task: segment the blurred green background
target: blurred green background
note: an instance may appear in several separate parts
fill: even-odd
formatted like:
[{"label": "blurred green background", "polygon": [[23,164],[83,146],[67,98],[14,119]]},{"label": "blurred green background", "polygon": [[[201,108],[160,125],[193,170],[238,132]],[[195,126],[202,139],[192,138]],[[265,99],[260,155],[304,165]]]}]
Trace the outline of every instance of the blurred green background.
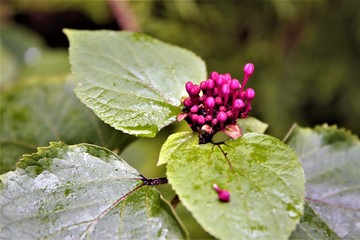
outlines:
[{"label": "blurred green background", "polygon": [[[246,62],[254,62],[256,71],[247,85],[256,90],[256,97],[253,102],[252,116],[270,124],[268,133],[282,139],[290,127],[295,122],[303,126],[312,126],[323,123],[336,124],[340,127],[346,127],[359,136],[360,130],[360,11],[360,1],[328,1],[324,0],[306,1],[259,0],[255,1],[197,1],[193,0],[179,1],[120,1],[46,0],[42,1],[16,0],[7,1],[1,0],[0,4],[1,50],[1,94],[32,77],[40,76],[44,78],[64,75],[70,72],[67,53],[68,41],[62,32],[62,28],[89,29],[104,29],[141,31],[161,40],[184,47],[194,52],[204,59],[207,64],[208,71],[228,72],[235,78],[242,79],[243,73],[242,68]],[[176,124],[161,131],[155,139],[139,139],[131,144],[121,152],[121,156],[145,175],[149,177],[163,176],[165,167],[155,167],[160,147],[170,133],[187,127],[182,124]],[[209,238],[193,221],[186,221],[192,238]],[[169,200],[173,195],[167,186],[160,186]],[[180,204],[177,209],[183,217],[190,217]]]}]

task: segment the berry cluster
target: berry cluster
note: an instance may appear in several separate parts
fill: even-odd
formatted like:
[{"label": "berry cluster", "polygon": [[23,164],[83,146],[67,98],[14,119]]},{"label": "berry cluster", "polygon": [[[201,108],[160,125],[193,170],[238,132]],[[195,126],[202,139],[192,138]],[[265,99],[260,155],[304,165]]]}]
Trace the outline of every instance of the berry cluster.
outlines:
[{"label": "berry cluster", "polygon": [[213,135],[219,131],[222,131],[234,139],[241,136],[241,132],[236,123],[238,118],[246,118],[251,109],[251,102],[255,95],[255,91],[251,88],[244,89],[249,77],[254,73],[254,65],[251,63],[247,63],[244,68],[245,76],[241,85],[237,79],[232,79],[231,74],[219,74],[216,72],[212,72],[209,79],[200,83],[200,85],[193,84],[192,82],[187,82],[185,86],[189,96],[183,100],[183,113],[178,114],[178,121],[185,119],[189,125],[194,131],[199,133],[200,143],[210,142]]}]

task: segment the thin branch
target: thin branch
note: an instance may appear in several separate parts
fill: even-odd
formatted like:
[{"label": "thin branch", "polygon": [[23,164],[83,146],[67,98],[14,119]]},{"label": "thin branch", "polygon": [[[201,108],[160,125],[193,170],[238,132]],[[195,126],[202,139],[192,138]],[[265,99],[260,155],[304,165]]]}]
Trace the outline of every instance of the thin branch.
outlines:
[{"label": "thin branch", "polygon": [[291,127],[282,141],[285,142],[287,141],[290,136],[293,132],[295,128],[296,126],[297,128],[297,124],[295,122]]},{"label": "thin branch", "polygon": [[141,180],[143,181],[143,185],[154,186],[163,184],[167,184],[168,183],[168,179],[166,177],[156,178],[147,178],[143,176],[142,176]]},{"label": "thin branch", "polygon": [[177,194],[176,194],[171,201],[171,204],[174,209],[175,209],[180,202],[180,200]]},{"label": "thin branch", "polygon": [[141,28],[133,11],[129,3],[129,1],[125,0],[108,0],[108,3],[111,10],[116,20],[119,27],[123,30],[131,31],[136,32],[141,32]]}]

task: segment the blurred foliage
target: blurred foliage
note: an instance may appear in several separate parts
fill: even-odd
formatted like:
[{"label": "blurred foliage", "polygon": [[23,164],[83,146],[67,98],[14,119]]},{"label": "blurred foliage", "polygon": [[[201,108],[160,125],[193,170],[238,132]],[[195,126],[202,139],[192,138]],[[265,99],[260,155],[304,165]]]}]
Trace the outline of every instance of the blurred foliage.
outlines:
[{"label": "blurred foliage", "polygon": [[234,77],[242,79],[242,66],[249,61],[255,63],[255,73],[249,84],[256,90],[257,96],[254,101],[253,115],[270,124],[269,132],[281,138],[294,121],[304,125],[312,125],[325,122],[334,123],[351,129],[360,134],[360,126],[357,122],[360,117],[360,105],[357,97],[360,93],[360,83],[357,79],[360,73],[360,26],[359,1],[274,1],[203,1],[162,1],[132,2],[144,31],[165,41],[185,47],[197,53],[206,61],[209,71],[230,72]]},{"label": "blurred foliage", "polygon": [[[254,62],[256,70],[250,84],[257,92],[252,115],[270,124],[269,133],[282,138],[293,122],[297,122],[302,125],[312,125],[327,122],[351,129],[356,133],[360,133],[360,125],[356,123],[360,116],[360,107],[356,96],[360,93],[360,82],[356,80],[360,72],[360,15],[357,10],[360,6],[360,1],[277,1],[193,1],[166,1],[150,0],[146,1],[130,1],[131,5],[144,32],[162,40],[190,49],[207,61],[208,71],[230,72],[236,78],[242,79],[242,66],[249,61]],[[106,1],[81,1],[77,0],[67,1],[35,1],[18,0],[7,2],[7,18],[5,22],[12,22],[19,15],[43,12],[55,12],[77,11],[102,24],[111,21],[115,21]],[[16,65],[11,65],[2,76],[12,76]],[[25,45],[32,41],[27,37],[17,37],[17,41]],[[13,34],[1,25],[2,39]],[[2,47],[2,63],[9,50]],[[40,19],[37,23],[45,22],[47,19]],[[22,48],[15,51],[17,55]],[[79,28],[87,29],[86,25]],[[34,26],[34,22],[28,25]],[[10,29],[17,31],[15,27]]]},{"label": "blurred foliage", "polygon": [[109,10],[105,1],[97,0],[93,1],[73,0],[66,0],[68,1],[60,0],[39,0],[35,1],[23,0],[12,0],[11,4],[15,11],[22,12],[26,11],[47,12],[71,11],[75,10],[83,12],[96,22],[101,23],[111,20],[111,16]]},{"label": "blurred foliage", "polygon": [[[269,133],[282,139],[294,121],[304,126],[310,126],[326,122],[350,129],[356,134],[360,135],[360,106],[358,98],[360,94],[360,28],[360,1],[338,1],[334,0],[300,1],[261,0],[227,1],[214,0],[210,1],[190,0],[184,1],[148,0],[130,2],[143,31],[154,37],[192,50],[206,61],[208,71],[229,72],[235,78],[242,79],[244,63],[251,61],[255,64],[255,72],[248,85],[256,90],[256,97],[253,102],[253,111],[251,115],[269,124]],[[46,45],[64,39],[58,46],[66,46],[66,39],[60,28],[94,29],[115,28],[116,22],[106,1],[59,0],[47,1],[12,0],[0,2],[1,91],[10,86],[12,82],[32,76],[61,74],[70,72],[66,48],[53,49]],[[169,127],[160,132],[159,136],[154,139],[140,139],[132,144],[124,151],[122,156],[148,177],[161,176],[165,168],[155,168],[161,144],[175,128]],[[209,236],[186,219],[183,220],[189,229],[192,238],[208,238]],[[181,216],[191,217],[180,204],[177,209]],[[173,195],[172,191],[165,193],[167,198],[171,199]]]}]

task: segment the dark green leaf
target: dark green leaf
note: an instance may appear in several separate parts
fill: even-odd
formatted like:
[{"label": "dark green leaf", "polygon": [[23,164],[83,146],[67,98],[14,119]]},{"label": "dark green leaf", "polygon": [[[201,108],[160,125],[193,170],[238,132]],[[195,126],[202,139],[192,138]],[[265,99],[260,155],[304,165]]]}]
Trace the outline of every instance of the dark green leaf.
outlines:
[{"label": "dark green leaf", "polygon": [[304,206],[304,214],[301,219],[295,230],[290,237],[290,240],[307,239],[318,240],[322,239],[326,240],[330,239],[332,240],[339,239],[337,235],[330,229],[322,219],[318,217],[311,207],[309,207],[307,203]]},{"label": "dark green leaf", "polygon": [[89,144],[82,144],[70,146],[60,143],[51,143],[51,147],[39,148],[37,153],[24,156],[15,172],[9,172],[0,176],[1,180],[0,202],[1,218],[0,226],[2,239],[175,239],[184,238],[180,225],[167,204],[161,200],[159,194],[155,188],[143,184],[142,177],[138,172],[109,150]]},{"label": "dark green leaf", "polygon": [[199,82],[207,77],[204,62],[198,57],[189,51],[161,42],[150,37],[139,33],[104,31],[85,31],[65,30],[70,42],[70,61],[78,82],[76,90],[78,97],[98,115],[104,121],[119,130],[139,136],[154,137],[160,129],[176,120],[176,116],[180,111],[180,101],[184,93],[184,86],[187,81]]},{"label": "dark green leaf", "polygon": [[306,180],[306,201],[313,210],[340,238],[351,239],[360,239],[360,227],[359,223],[360,215],[360,144],[358,138],[350,133],[332,126],[323,125],[314,129],[296,127],[289,139],[288,142],[296,151],[300,158],[305,172]]},{"label": "dark green leaf", "polygon": [[20,158],[22,154],[35,152],[37,146],[46,146],[51,141],[61,141],[72,144],[83,142],[98,144],[111,149],[118,148],[122,149],[134,138],[112,128],[98,119],[95,114],[80,102],[75,95],[73,91],[73,82],[70,80],[65,81],[65,76],[60,77],[52,77],[36,78],[18,83],[14,86],[1,93],[1,97],[0,112],[1,116],[0,131],[0,163],[1,173],[15,169],[15,164]]},{"label": "dark green leaf", "polygon": [[[169,137],[162,150],[163,156],[167,158],[167,175],[170,183],[184,205],[193,215],[206,231],[221,239],[287,239],[298,223],[303,211],[304,187],[304,177],[302,168],[294,151],[278,139],[266,135],[255,133],[248,133],[235,140],[229,140],[225,144],[215,145],[210,143],[198,145],[198,136],[184,133],[178,133]],[[221,188],[230,191],[230,202],[224,203],[219,201],[217,193],[213,188],[213,184],[217,184]]]}]

